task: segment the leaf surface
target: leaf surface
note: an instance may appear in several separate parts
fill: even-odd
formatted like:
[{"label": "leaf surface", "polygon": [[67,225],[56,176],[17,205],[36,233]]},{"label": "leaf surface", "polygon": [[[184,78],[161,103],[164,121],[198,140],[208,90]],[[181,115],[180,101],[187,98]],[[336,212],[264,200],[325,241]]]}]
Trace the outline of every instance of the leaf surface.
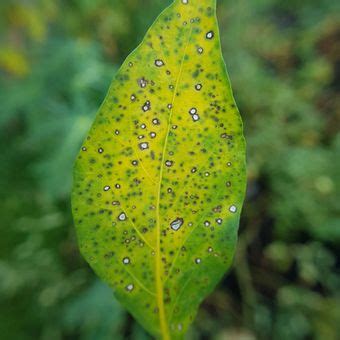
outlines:
[{"label": "leaf surface", "polygon": [[118,299],[149,332],[158,338],[169,339],[182,338],[193,319],[203,298],[210,293],[229,267],[233,257],[245,187],[245,145],[240,117],[234,101],[221,51],[216,15],[216,0],[177,0],[160,15],[147,33],[142,43],[128,56],[115,77],[78,156],[74,170],[74,185],[72,195],[72,206],[81,252],[99,277],[112,287]]}]

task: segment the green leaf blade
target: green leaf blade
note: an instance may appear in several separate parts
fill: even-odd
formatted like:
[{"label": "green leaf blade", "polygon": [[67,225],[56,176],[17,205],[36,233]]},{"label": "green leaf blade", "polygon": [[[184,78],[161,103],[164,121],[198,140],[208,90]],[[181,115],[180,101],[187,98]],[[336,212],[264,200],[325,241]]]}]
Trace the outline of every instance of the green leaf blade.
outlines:
[{"label": "green leaf blade", "polygon": [[221,51],[214,1],[176,1],[159,16],[146,35],[141,45],[127,58],[115,78],[75,164],[72,204],[80,247],[83,255],[98,275],[113,288],[116,296],[145,328],[154,336],[169,339],[181,338],[192,321],[200,303],[213,289],[230,265],[235,248],[239,218],[245,192],[245,145],[240,117],[233,98]]}]

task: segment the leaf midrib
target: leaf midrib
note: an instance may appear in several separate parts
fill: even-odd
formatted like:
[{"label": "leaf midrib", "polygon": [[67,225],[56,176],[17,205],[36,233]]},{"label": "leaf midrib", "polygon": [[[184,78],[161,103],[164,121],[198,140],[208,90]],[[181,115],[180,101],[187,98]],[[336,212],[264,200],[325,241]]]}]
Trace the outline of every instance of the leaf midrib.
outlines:
[{"label": "leaf midrib", "polygon": [[159,181],[158,186],[156,209],[156,229],[157,235],[156,250],[156,254],[155,258],[156,266],[155,274],[156,278],[156,288],[157,304],[159,312],[160,324],[161,332],[164,340],[170,340],[170,338],[168,326],[165,313],[163,291],[163,282],[161,278],[161,265],[160,242],[160,234],[161,230],[160,217],[160,200],[165,158],[170,130],[175,98],[180,80],[182,75],[186,52],[191,38],[193,27],[191,23],[187,41],[184,50],[176,82],[174,89],[173,96],[171,103],[172,106],[170,111],[165,139],[162,152],[162,156]]}]

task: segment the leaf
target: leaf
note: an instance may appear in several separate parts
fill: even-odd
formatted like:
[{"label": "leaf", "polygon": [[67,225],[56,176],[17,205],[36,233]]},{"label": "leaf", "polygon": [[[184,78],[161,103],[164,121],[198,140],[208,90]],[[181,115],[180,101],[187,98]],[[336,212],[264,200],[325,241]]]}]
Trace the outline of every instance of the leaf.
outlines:
[{"label": "leaf", "polygon": [[177,0],[158,17],[137,49],[130,54],[116,75],[75,164],[72,204],[81,252],[98,275],[113,288],[116,297],[151,334],[158,338],[169,339],[182,338],[193,319],[203,298],[212,291],[230,265],[235,248],[239,218],[245,190],[245,144],[242,132],[242,123],[234,101],[221,51],[216,16],[216,0]]}]

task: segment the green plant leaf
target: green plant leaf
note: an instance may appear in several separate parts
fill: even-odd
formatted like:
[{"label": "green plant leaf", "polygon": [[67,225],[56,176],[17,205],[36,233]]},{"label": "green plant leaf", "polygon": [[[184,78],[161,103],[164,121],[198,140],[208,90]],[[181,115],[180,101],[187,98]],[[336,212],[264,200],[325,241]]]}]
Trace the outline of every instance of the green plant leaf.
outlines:
[{"label": "green plant leaf", "polygon": [[211,292],[230,265],[235,248],[239,218],[245,190],[245,147],[240,116],[234,101],[220,47],[215,0],[177,0],[160,15],[147,33],[141,45],[129,55],[115,77],[75,164],[72,204],[81,252],[100,278],[112,287],[117,298],[153,336],[165,339],[182,338],[193,319],[203,298]]}]

